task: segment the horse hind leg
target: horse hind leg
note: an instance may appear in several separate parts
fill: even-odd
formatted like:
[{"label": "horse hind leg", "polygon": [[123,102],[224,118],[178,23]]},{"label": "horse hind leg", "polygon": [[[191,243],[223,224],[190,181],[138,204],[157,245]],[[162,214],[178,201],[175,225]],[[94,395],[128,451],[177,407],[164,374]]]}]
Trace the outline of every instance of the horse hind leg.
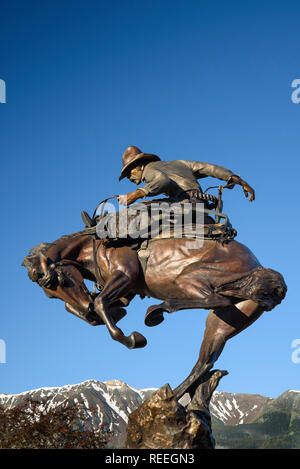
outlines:
[{"label": "horse hind leg", "polygon": [[164,312],[171,313],[181,310],[192,309],[212,309],[223,306],[227,306],[232,304],[228,298],[220,296],[214,295],[212,292],[212,297],[205,299],[170,299],[166,300],[162,303],[157,305],[153,305],[148,308],[146,313],[144,322],[148,327],[152,327],[157,325],[164,321]]},{"label": "horse hind leg", "polygon": [[221,354],[228,339],[236,335],[251,325],[254,321],[260,317],[264,310],[258,303],[251,300],[245,300],[233,306],[217,309],[210,312],[207,318],[203,341],[201,347],[198,361],[192,370],[190,374],[179,386],[174,389],[174,394],[178,400],[188,391],[192,398],[198,386],[209,376],[208,372],[212,367]]},{"label": "horse hind leg", "polygon": [[287,287],[281,274],[271,269],[259,267],[251,272],[247,277],[243,278],[231,285],[226,285],[218,290],[225,296],[235,297],[237,293],[247,299],[228,307],[215,309],[215,311],[210,312],[207,318],[206,327],[198,361],[189,376],[174,390],[176,397],[180,397],[187,392],[193,394],[200,383],[206,380],[207,374],[220,355],[228,339],[238,334],[259,318],[264,311],[270,310],[282,301],[286,293]]},{"label": "horse hind leg", "polygon": [[232,301],[229,297],[216,293],[211,286],[196,278],[194,272],[179,276],[176,282],[179,298],[173,298],[165,300],[163,303],[149,307],[146,313],[145,320],[145,325],[151,327],[160,324],[164,319],[163,312],[172,313],[185,309],[213,309],[220,308],[232,305]]}]

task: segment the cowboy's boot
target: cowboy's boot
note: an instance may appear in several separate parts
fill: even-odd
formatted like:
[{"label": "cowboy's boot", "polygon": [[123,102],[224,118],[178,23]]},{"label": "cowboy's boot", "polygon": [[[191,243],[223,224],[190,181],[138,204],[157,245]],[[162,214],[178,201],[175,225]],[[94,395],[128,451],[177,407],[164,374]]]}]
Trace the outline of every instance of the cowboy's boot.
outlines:
[{"label": "cowboy's boot", "polygon": [[91,218],[86,211],[82,211],[81,214],[82,219],[86,227],[90,228],[91,227],[96,225],[96,220]]}]

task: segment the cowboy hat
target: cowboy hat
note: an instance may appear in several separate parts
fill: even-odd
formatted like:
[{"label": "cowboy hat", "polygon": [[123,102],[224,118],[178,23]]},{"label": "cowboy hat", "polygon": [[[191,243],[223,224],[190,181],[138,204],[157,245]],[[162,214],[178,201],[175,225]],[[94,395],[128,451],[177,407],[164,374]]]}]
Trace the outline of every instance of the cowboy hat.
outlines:
[{"label": "cowboy hat", "polygon": [[158,161],[161,159],[156,155],[152,154],[144,153],[138,148],[134,146],[129,146],[125,151],[123,155],[123,168],[119,177],[119,181],[126,177],[134,167],[142,163],[145,163],[151,161]]}]

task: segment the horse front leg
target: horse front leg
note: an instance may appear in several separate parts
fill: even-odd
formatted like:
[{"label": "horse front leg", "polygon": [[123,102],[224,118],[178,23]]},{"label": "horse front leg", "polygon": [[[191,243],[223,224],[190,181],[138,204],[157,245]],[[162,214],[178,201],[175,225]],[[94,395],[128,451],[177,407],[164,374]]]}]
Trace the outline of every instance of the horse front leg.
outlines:
[{"label": "horse front leg", "polygon": [[116,326],[113,318],[109,311],[109,305],[128,293],[128,292],[133,286],[134,278],[119,270],[115,270],[111,274],[106,282],[102,292],[99,294],[94,303],[94,309],[99,318],[104,322],[107,327],[112,339],[117,341],[123,344],[130,349],[141,348],[147,344],[146,338],[138,332],[134,331],[129,336],[125,336],[122,330]]},{"label": "horse front leg", "polygon": [[174,394],[178,400],[188,391],[192,398],[196,390],[199,385],[206,380],[209,375],[209,371],[221,354],[228,339],[229,339],[241,332],[248,327],[261,316],[264,310],[258,303],[252,300],[246,300],[231,306],[210,311],[206,321],[206,328],[204,334],[204,338],[201,347],[198,361],[192,370],[190,374],[178,387],[174,389]]},{"label": "horse front leg", "polygon": [[[91,309],[87,314],[82,313],[79,309],[68,303],[65,304],[65,309],[70,313],[83,320],[92,326],[104,325],[104,323],[99,316],[95,314],[92,304]],[[116,323],[126,316],[126,310],[119,306],[113,306],[109,308],[109,311],[115,323]]]}]

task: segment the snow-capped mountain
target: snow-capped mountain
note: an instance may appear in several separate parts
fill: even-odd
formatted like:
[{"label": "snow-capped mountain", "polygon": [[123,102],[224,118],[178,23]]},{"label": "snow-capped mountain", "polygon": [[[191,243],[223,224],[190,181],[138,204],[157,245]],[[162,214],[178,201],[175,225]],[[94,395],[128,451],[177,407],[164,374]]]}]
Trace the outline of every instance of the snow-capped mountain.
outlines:
[{"label": "snow-capped mountain", "polygon": [[85,424],[90,428],[95,429],[101,426],[105,426],[113,432],[113,439],[110,443],[117,448],[122,445],[125,439],[128,415],[150,396],[155,389],[147,389],[139,390],[132,387],[121,381],[115,380],[105,382],[101,382],[94,380],[89,380],[78,384],[47,388],[42,388],[17,394],[0,394],[0,404],[4,405],[10,408],[18,406],[27,401],[36,401],[41,402],[40,411],[47,410],[61,405],[67,403],[79,405],[84,409],[84,413],[86,417]]},{"label": "snow-capped mountain", "polygon": [[[79,405],[83,408],[86,416],[85,424],[93,429],[105,426],[111,430],[114,436],[109,445],[116,447],[122,447],[125,439],[128,415],[155,391],[155,388],[149,389],[136,389],[119,380],[101,382],[94,380],[89,380],[78,384],[47,388],[43,388],[24,392],[20,394],[0,394],[0,404],[10,408],[18,406],[26,401],[36,401],[41,402],[40,410],[46,410],[67,403]],[[212,416],[225,425],[249,424],[261,416],[266,408],[279,399],[275,400],[264,396],[249,394],[234,394],[221,391],[216,391],[213,396],[210,408]],[[285,403],[287,398],[283,398]]]},{"label": "snow-capped mountain", "polygon": [[215,439],[219,448],[254,449],[300,449],[300,391],[290,390],[280,395],[277,399],[270,399],[262,408],[259,415],[252,421],[248,423],[232,426],[216,423],[213,427],[213,431]]},{"label": "snow-capped mountain", "polygon": [[274,399],[256,394],[237,394],[220,391],[215,391],[210,403],[210,410],[211,414],[226,425],[231,425],[246,424],[252,422],[259,417],[266,405]]}]

